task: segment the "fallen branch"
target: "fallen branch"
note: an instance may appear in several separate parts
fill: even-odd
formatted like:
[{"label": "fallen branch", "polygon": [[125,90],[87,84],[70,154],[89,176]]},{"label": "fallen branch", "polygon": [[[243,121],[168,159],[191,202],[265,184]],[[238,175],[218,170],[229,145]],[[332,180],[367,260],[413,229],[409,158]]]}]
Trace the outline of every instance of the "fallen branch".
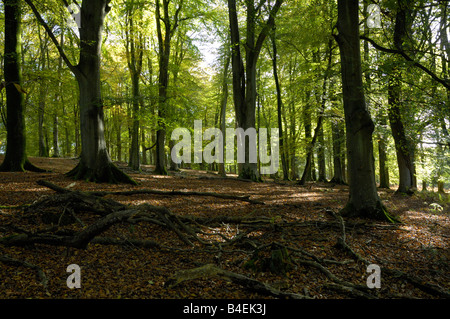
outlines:
[{"label": "fallen branch", "polygon": [[81,249],[85,249],[91,240],[95,237],[108,229],[115,224],[128,219],[139,213],[140,210],[132,209],[130,210],[124,210],[111,213],[101,218],[94,223],[88,226],[82,230],[72,235],[64,235],[44,233],[40,234],[24,233],[0,238],[0,243],[6,246],[23,246],[35,244],[46,244],[50,245],[72,247]]},{"label": "fallen branch", "polygon": [[164,226],[174,231],[183,242],[189,246],[193,246],[192,242],[182,232],[179,228],[185,231],[190,235],[198,239],[193,231],[189,230],[188,226],[182,224],[175,215],[165,208],[145,204],[136,207],[112,212],[102,217],[98,220],[77,233],[63,233],[59,232],[51,233],[37,233],[23,232],[19,234],[4,237],[0,239],[0,244],[7,246],[23,246],[37,244],[45,244],[57,246],[62,246],[85,249],[90,242],[97,236],[104,232],[114,225],[121,222],[126,222],[135,223],[139,221],[143,221],[154,222],[160,226]]},{"label": "fallen branch", "polygon": [[250,290],[255,292],[280,298],[301,299],[310,299],[306,296],[294,293],[284,292],[274,288],[269,285],[243,275],[222,269],[212,264],[208,264],[197,268],[186,270],[182,270],[177,272],[165,283],[165,287],[171,288],[175,287],[183,282],[202,278],[217,277],[240,285]]},{"label": "fallen branch", "polygon": [[[264,202],[256,200],[252,200],[249,195],[242,196],[209,192],[185,191],[178,191],[174,190],[170,191],[155,190],[149,189],[139,189],[141,190],[123,191],[117,191],[113,192],[109,191],[101,191],[85,192],[85,194],[91,195],[99,197],[103,197],[109,195],[122,195],[126,196],[148,194],[168,196],[206,196],[219,198],[224,199],[236,200],[248,202],[254,204],[259,204],[264,205]],[[74,192],[66,188],[61,187],[50,182],[43,180],[38,180],[37,183],[42,186],[44,186],[62,194],[72,192]]]},{"label": "fallen branch", "polygon": [[89,194],[101,197],[108,195],[123,195],[127,196],[131,195],[154,194],[152,195],[175,196],[201,196],[214,197],[224,199],[236,200],[248,202],[252,204],[259,204],[264,205],[264,202],[256,200],[250,199],[248,195],[246,196],[242,196],[226,194],[211,192],[183,191],[178,191],[174,190],[170,191],[155,190],[149,189],[142,189],[140,190],[127,191],[105,192],[89,192]]}]

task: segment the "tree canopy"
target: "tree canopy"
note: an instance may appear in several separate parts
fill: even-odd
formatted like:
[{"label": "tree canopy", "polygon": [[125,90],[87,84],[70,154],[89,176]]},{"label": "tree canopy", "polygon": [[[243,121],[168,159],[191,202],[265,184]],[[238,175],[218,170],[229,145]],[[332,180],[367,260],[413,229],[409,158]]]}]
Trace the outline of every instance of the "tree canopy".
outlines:
[{"label": "tree canopy", "polygon": [[[297,180],[302,184],[314,180],[347,183],[349,174],[345,124],[353,120],[344,116],[342,87],[340,50],[335,39],[338,34],[338,5],[332,1],[209,1],[183,0],[171,1],[107,0],[92,8],[89,1],[41,1],[26,0],[17,2],[21,12],[21,53],[22,94],[26,141],[23,154],[60,157],[81,157],[80,165],[70,174],[78,178],[106,182],[130,182],[111,161],[126,161],[133,170],[139,170],[141,164],[155,164],[155,172],[163,174],[181,167],[217,169],[221,166],[225,173],[237,173],[243,178],[260,180],[262,159],[250,164],[248,138],[244,138],[245,162],[238,164],[238,158],[226,163],[187,162],[175,163],[170,155],[176,141],[171,139],[172,131],[181,127],[194,132],[194,120],[202,120],[203,128],[254,128],[279,128],[280,169],[269,177]],[[374,179],[378,187],[395,187],[404,194],[429,187],[444,187],[449,175],[449,80],[448,3],[429,1],[386,1],[374,3],[358,1],[358,27],[363,91],[368,112],[374,123],[373,133]],[[6,152],[8,79],[1,93],[0,149]]]}]

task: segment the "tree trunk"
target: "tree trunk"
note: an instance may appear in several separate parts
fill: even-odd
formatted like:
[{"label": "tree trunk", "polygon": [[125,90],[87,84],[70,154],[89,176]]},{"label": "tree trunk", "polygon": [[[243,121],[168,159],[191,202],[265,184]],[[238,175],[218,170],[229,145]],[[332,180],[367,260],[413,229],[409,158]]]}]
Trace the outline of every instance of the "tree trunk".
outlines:
[{"label": "tree trunk", "polygon": [[[306,92],[305,100],[305,104],[303,112],[303,118],[305,133],[305,141],[308,145],[311,143],[312,139],[311,131],[312,127],[311,122],[311,106],[309,102],[311,92],[307,91],[309,92]],[[308,159],[312,160],[310,158],[307,154],[306,160],[307,158],[307,160],[300,182],[300,184],[304,184],[305,182],[313,180],[312,173],[312,169],[313,165],[310,163],[308,163]]]},{"label": "tree trunk", "polygon": [[[389,108],[388,115],[392,133],[394,139],[396,151],[399,174],[399,186],[396,192],[405,193],[413,192],[416,188],[415,177],[415,172],[411,142],[409,140],[406,135],[401,113],[402,102],[401,99],[401,70],[397,64],[391,72],[388,87],[388,102]],[[410,23],[410,19],[409,15],[407,2],[403,0],[398,0],[394,34],[394,44],[397,49],[403,49],[405,39],[406,39]]]},{"label": "tree trunk", "polygon": [[79,164],[71,171],[66,175],[76,178],[96,182],[106,182],[111,183],[122,182],[136,184],[133,180],[115,166],[111,160],[107,150],[104,132],[104,123],[103,104],[101,94],[100,69],[100,56],[102,40],[101,41],[104,18],[110,9],[108,0],[101,0],[97,1],[83,1],[81,9],[81,18],[80,39],[81,46],[79,63],[76,67],[75,75],[78,83],[80,95],[80,117],[81,147],[81,158]]},{"label": "tree trunk", "polygon": [[[233,93],[237,126],[245,131],[256,126],[256,98],[257,94],[256,89],[256,64],[264,42],[274,24],[274,20],[283,0],[277,0],[271,9],[268,19],[264,23],[258,36],[256,34],[256,9],[254,0],[246,1],[247,10],[246,25],[246,42],[245,40],[246,61],[245,68],[241,54],[241,49],[242,43],[240,37],[237,13],[236,0],[228,0],[228,8],[230,28],[232,55]],[[245,152],[245,159],[244,163],[239,163],[239,177],[245,179],[250,179],[256,181],[260,180],[257,163],[251,163],[249,153],[250,146],[246,138],[244,142]]]},{"label": "tree trunk", "polygon": [[43,79],[40,79],[39,95],[38,108],[38,145],[39,149],[38,151],[39,157],[49,157],[49,151],[46,144],[46,131],[44,122],[45,110],[45,97],[46,93],[44,81]]},{"label": "tree trunk", "polygon": [[6,151],[4,161],[0,167],[0,171],[13,171],[22,172],[26,170],[42,172],[42,170],[31,164],[27,158],[26,151],[26,144],[24,112],[24,101],[21,77],[21,69],[20,65],[21,57],[21,0],[4,0],[5,33],[4,52],[4,74],[6,85],[6,100],[7,116],[6,120],[7,140]]},{"label": "tree trunk", "polygon": [[53,152],[52,157],[56,158],[59,157],[60,157],[59,144],[58,133],[59,135],[58,128],[58,116],[56,112],[56,110],[53,116]]},{"label": "tree trunk", "polygon": [[283,132],[282,115],[282,96],[281,87],[279,82],[277,62],[277,55],[276,36],[275,32],[276,28],[274,26],[272,37],[271,36],[273,53],[272,61],[274,78],[277,94],[277,115],[279,134],[279,138],[281,158],[282,163],[283,175],[283,180],[289,180],[289,170],[287,161],[286,157],[284,136]]},{"label": "tree trunk", "polygon": [[332,120],[332,127],[333,161],[333,177],[330,181],[337,184],[345,184],[342,170],[341,155],[342,157],[341,141],[342,139],[340,125],[342,124],[337,120]]},{"label": "tree trunk", "polygon": [[388,189],[390,188],[389,175],[389,170],[387,164],[387,160],[386,143],[382,136],[381,135],[378,141],[379,161],[379,169],[380,183],[379,187]]},{"label": "tree trunk", "polygon": [[[319,114],[316,128],[315,128],[313,137],[308,147],[306,164],[301,178],[299,182],[300,185],[304,185],[308,179],[311,169],[313,165],[313,153],[316,142],[318,138],[322,140],[320,141],[321,145],[322,148],[324,143],[323,136],[323,123],[326,99],[325,97],[327,94],[327,86],[332,63],[332,42],[330,39],[328,46],[327,69],[324,76],[322,88],[322,99],[317,98],[317,100],[320,104]],[[325,160],[323,150],[319,150],[319,181],[326,181],[325,174]],[[305,122],[305,128],[307,131],[307,137],[310,133],[310,115],[309,113],[308,123]]]},{"label": "tree trunk", "polygon": [[318,135],[319,133],[318,140],[318,148],[317,152],[318,160],[318,181],[321,182],[326,182],[326,167],[325,148],[324,127],[323,123],[319,130]]},{"label": "tree trunk", "polygon": [[[167,175],[166,158],[165,150],[166,128],[164,121],[166,116],[167,102],[167,92],[169,81],[169,65],[171,45],[171,40],[174,33],[178,26],[179,20],[179,15],[183,5],[183,0],[181,0],[177,8],[173,17],[173,22],[170,18],[169,5],[170,1],[166,0],[163,0],[163,16],[161,16],[160,4],[160,0],[156,0],[156,7],[155,14],[159,51],[159,87],[158,120],[158,129],[156,135],[156,149],[155,174]],[[164,38],[163,35],[161,24],[161,19],[164,23]]]},{"label": "tree trunk", "polygon": [[[226,110],[229,92],[228,91],[228,75],[230,60],[229,50],[226,54],[223,73],[222,86],[222,97],[220,113],[220,125],[222,134],[224,134],[223,139],[225,142],[226,138],[225,134],[226,130]],[[219,175],[226,177],[225,160],[219,163]],[[222,148],[222,154],[225,154],[225,143],[223,143]]]},{"label": "tree trunk", "polygon": [[134,2],[132,2],[127,10],[125,19],[126,23],[125,27],[126,45],[126,50],[127,62],[130,73],[132,85],[132,116],[133,120],[131,132],[131,143],[129,165],[133,170],[140,171],[140,136],[139,132],[140,124],[140,75],[142,70],[143,54],[142,36],[139,31],[135,32],[134,15],[133,17],[134,10],[136,10]]},{"label": "tree trunk", "polygon": [[47,138],[47,131],[45,125],[45,117],[46,99],[48,88],[48,82],[44,75],[44,71],[46,70],[45,64],[46,60],[45,57],[45,53],[48,49],[46,44],[42,38],[40,30],[38,30],[39,40],[40,53],[39,60],[39,72],[38,80],[39,84],[38,97],[39,97],[38,104],[38,145],[39,149],[38,151],[39,157],[49,157],[49,149],[46,142]]},{"label": "tree trunk", "polygon": [[342,83],[346,130],[349,184],[349,199],[342,212],[346,215],[385,220],[393,220],[388,215],[377,193],[373,153],[372,134],[374,129],[374,125],[367,108],[363,88],[361,64],[361,57],[359,35],[359,4],[357,0],[338,0],[338,20],[337,27],[339,34],[335,36],[340,48]]},{"label": "tree trunk", "polygon": [[139,116],[140,118],[139,98],[140,94],[139,85],[139,74],[133,70],[132,75],[133,79],[132,80],[133,100],[132,105],[133,117],[133,121],[131,135],[131,147],[130,152],[129,165],[133,170],[140,171],[140,148],[139,137],[140,139],[139,133],[140,121]]}]

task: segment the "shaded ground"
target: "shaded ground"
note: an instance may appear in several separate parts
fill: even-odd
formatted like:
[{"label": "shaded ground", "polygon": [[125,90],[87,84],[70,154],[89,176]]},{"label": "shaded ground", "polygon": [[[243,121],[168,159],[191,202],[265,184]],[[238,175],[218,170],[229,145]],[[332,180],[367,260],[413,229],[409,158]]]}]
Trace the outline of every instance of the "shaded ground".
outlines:
[{"label": "shaded ground", "polygon": [[[40,244],[22,247],[0,247],[0,255],[30,263],[40,268],[48,278],[47,289],[40,283],[34,269],[0,262],[0,298],[222,298],[265,298],[269,297],[244,286],[216,277],[194,279],[169,288],[165,284],[177,271],[191,269],[207,264],[214,264],[223,269],[255,279],[279,290],[319,299],[354,298],[354,293],[339,288],[327,272],[307,263],[315,261],[340,280],[365,287],[368,275],[366,265],[337,244],[343,233],[338,220],[329,212],[338,212],[346,202],[348,195],[347,186],[318,183],[299,186],[293,182],[269,181],[262,183],[245,182],[233,179],[213,179],[214,175],[205,172],[185,170],[166,177],[151,175],[151,167],[144,167],[142,173],[135,173],[120,165],[140,184],[136,186],[96,184],[70,180],[63,175],[76,165],[76,160],[30,158],[39,167],[51,169],[52,173],[0,173],[0,237],[16,234],[18,230],[9,226],[14,225],[31,232],[42,232],[51,225],[40,224],[20,207],[11,207],[31,204],[56,193],[52,190],[37,184],[37,180],[45,180],[60,186],[83,191],[123,191],[144,189],[192,191],[239,195],[250,195],[251,199],[263,201],[265,205],[254,204],[243,201],[201,196],[180,196],[145,194],[131,195],[109,195],[105,197],[128,205],[148,204],[165,207],[178,216],[214,217],[221,216],[239,217],[246,216],[252,220],[252,224],[222,223],[202,228],[205,233],[197,235],[206,241],[214,241],[217,245],[188,247],[170,230],[155,224],[141,223],[132,225],[125,223],[115,225],[101,235],[124,240],[138,239],[154,241],[170,249],[136,247],[132,245],[104,245],[91,243],[85,250]],[[381,272],[381,288],[367,290],[369,296],[385,298],[444,298],[438,291],[449,293],[450,287],[449,263],[450,225],[450,205],[440,201],[436,207],[437,198],[421,194],[408,197],[395,194],[393,190],[385,190],[379,192],[387,208],[404,223],[397,226],[360,220],[345,220],[345,243],[359,256],[372,263],[408,274],[409,278]],[[269,258],[272,243],[288,248],[290,266],[282,273],[277,274],[267,268],[254,266],[253,259],[256,245],[265,259]],[[66,266],[77,263],[82,269],[82,289],[68,289]],[[68,227],[82,228],[96,219],[90,214],[77,214],[80,223]],[[246,237],[231,245],[218,245],[225,240],[216,233],[230,240],[247,231]]]}]

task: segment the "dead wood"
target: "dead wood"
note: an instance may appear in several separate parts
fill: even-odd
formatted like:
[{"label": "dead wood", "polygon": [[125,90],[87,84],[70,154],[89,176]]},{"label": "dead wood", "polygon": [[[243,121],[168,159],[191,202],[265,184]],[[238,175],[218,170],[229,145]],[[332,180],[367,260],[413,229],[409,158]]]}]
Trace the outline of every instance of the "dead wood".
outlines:
[{"label": "dead wood", "polygon": [[257,204],[264,205],[264,202],[256,200],[250,199],[250,196],[246,195],[244,196],[225,194],[218,193],[212,192],[184,191],[178,191],[174,190],[170,191],[166,191],[149,189],[142,189],[140,190],[127,191],[105,192],[89,192],[89,194],[101,197],[108,195],[123,195],[128,196],[135,195],[150,194],[154,195],[171,196],[199,196],[214,197],[223,199],[236,200],[241,201],[248,202],[252,204]]},{"label": "dead wood", "polygon": [[115,224],[130,218],[139,213],[139,210],[133,209],[127,210],[119,211],[108,214],[82,230],[72,235],[64,235],[48,233],[27,233],[29,234],[24,233],[0,238],[0,243],[6,246],[23,246],[35,244],[45,244],[57,246],[64,246],[85,249],[91,240],[96,236],[102,233]]},{"label": "dead wood", "polygon": [[[113,192],[107,191],[103,191],[85,192],[86,194],[91,195],[98,197],[103,197],[109,195],[122,195],[126,196],[148,194],[168,196],[199,196],[214,197],[224,199],[236,200],[248,202],[254,204],[259,204],[264,205],[264,202],[256,200],[250,199],[250,195],[242,195],[244,196],[236,195],[224,194],[213,192],[184,191],[178,191],[174,190],[170,191],[166,191],[149,189],[139,189],[141,190],[123,191],[117,191]],[[61,187],[50,182],[43,180],[36,181],[39,185],[47,187],[59,193],[65,193],[74,192],[69,189]]]},{"label": "dead wood", "polygon": [[[194,246],[189,237],[197,239],[195,232],[178,220],[176,216],[164,207],[159,207],[145,204],[136,207],[112,212],[102,217],[95,222],[80,231],[74,233],[48,232],[39,232],[35,233],[25,232],[0,238],[0,244],[7,246],[24,246],[36,244],[45,244],[57,246],[63,246],[83,249],[87,248],[88,244],[97,236],[101,234],[117,223],[126,222],[134,223],[141,222],[153,222],[161,226],[164,226],[175,232],[180,239],[186,244],[190,246]],[[139,243],[135,242],[139,245],[154,245],[146,243]],[[183,234],[182,230],[188,233],[188,235]],[[105,239],[102,243],[106,244]],[[115,244],[119,243],[116,240]]]},{"label": "dead wood", "polygon": [[208,264],[197,268],[186,270],[182,270],[177,272],[165,283],[165,287],[169,288],[173,288],[184,282],[197,279],[203,279],[212,277],[216,277],[222,279],[238,284],[249,290],[266,295],[273,296],[278,298],[301,299],[310,299],[306,296],[288,292],[281,291],[267,284],[237,273],[222,269],[212,264]]}]

